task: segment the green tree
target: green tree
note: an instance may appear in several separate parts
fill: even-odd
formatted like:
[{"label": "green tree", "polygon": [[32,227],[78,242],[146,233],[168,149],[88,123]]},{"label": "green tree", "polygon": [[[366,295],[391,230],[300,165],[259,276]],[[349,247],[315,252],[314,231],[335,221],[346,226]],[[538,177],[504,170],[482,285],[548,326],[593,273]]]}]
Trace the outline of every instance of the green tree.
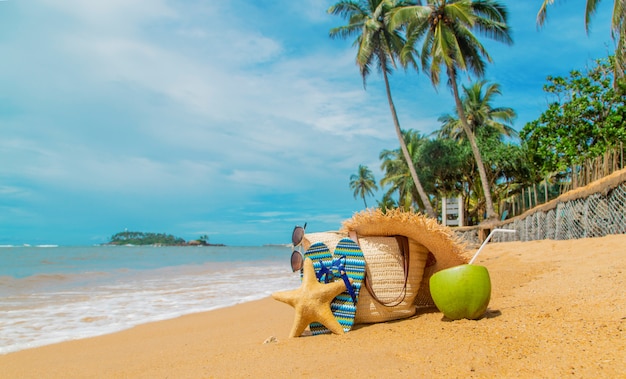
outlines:
[{"label": "green tree", "polygon": [[397,204],[391,196],[387,194],[385,194],[382,199],[383,200],[377,201],[377,207],[381,209],[384,213],[385,212],[389,209],[393,209],[397,208]]},{"label": "green tree", "polygon": [[474,155],[482,184],[486,203],[488,219],[496,219],[496,215],[482,157],[466,116],[459,93],[457,78],[460,72],[471,73],[478,77],[483,77],[487,61],[491,63],[491,57],[473,32],[477,32],[489,38],[508,44],[512,43],[509,27],[507,23],[508,14],[505,6],[494,0],[426,0],[427,5],[410,5],[396,8],[392,17],[391,26],[406,25],[407,45],[412,49],[402,52],[403,56],[414,50],[413,45],[422,40],[421,57],[422,67],[429,75],[435,88],[439,85],[442,67],[448,76],[462,128],[466,134]]},{"label": "green tree", "polygon": [[397,197],[396,207],[406,210],[409,210],[415,201],[412,194],[413,182],[405,159],[400,149],[383,150],[378,157],[381,159],[381,168],[384,172],[384,175],[380,182],[382,188],[389,187],[383,195],[383,199],[392,199],[395,193]]},{"label": "green tree", "polygon": [[[501,137],[516,137],[517,133],[512,126],[512,123],[516,117],[516,113],[511,107],[494,107],[492,104],[496,95],[501,95],[500,85],[496,83],[487,84],[486,80],[480,80],[470,85],[469,87],[463,86],[462,102],[471,132],[475,134],[478,128],[490,128],[497,132]],[[467,138],[459,119],[455,108],[456,115],[447,114],[439,118],[439,121],[443,123],[442,127],[439,132],[439,135],[451,138],[457,140]]]},{"label": "green tree", "polygon": [[352,174],[350,178],[350,187],[354,192],[354,196],[355,200],[358,196],[363,199],[365,208],[367,208],[367,204],[365,198],[367,196],[373,196],[373,191],[378,189],[375,179],[374,175],[368,167],[363,165],[359,165],[357,174]]},{"label": "green tree", "polygon": [[[625,75],[626,63],[626,0],[614,0],[611,22],[611,33],[613,40],[617,42],[615,53],[615,64],[614,69],[616,80],[623,80]],[[591,17],[595,12],[601,0],[587,0],[585,8],[585,29],[588,34]],[[553,4],[555,0],[544,0],[537,15],[537,23],[540,27],[545,23],[547,16],[547,6]]]},{"label": "green tree", "polygon": [[[423,201],[421,197],[418,193],[408,166],[401,149],[396,149],[392,150],[383,150],[378,157],[382,160],[381,167],[385,174],[383,178],[380,182],[381,186],[390,186],[384,196],[391,197],[393,193],[397,193],[398,197],[398,207],[405,210],[409,210],[414,205],[423,209]],[[419,161],[417,157],[420,147],[427,139],[417,131],[410,130],[408,131],[402,131],[403,141],[411,158],[411,162],[415,166]],[[420,175],[425,175],[420,169]]]},{"label": "green tree", "polygon": [[184,245],[185,243],[184,239],[169,234],[161,233],[151,233],[128,231],[118,233],[112,236],[109,243],[115,245]]},{"label": "green tree", "polygon": [[403,138],[395,106],[393,101],[388,77],[396,66],[396,60],[404,67],[411,65],[417,66],[410,46],[405,46],[405,39],[400,31],[391,27],[388,22],[389,16],[394,9],[410,4],[408,1],[396,0],[342,0],[329,8],[328,13],[340,16],[348,20],[348,24],[330,30],[330,38],[348,38],[352,36],[357,36],[354,44],[357,48],[356,62],[359,68],[365,87],[366,79],[374,65],[383,75],[388,103],[392,116],[396,134],[404,157],[406,161],[414,183],[421,198],[427,215],[436,219],[436,215],[420,181]]},{"label": "green tree", "polygon": [[452,139],[446,138],[436,138],[427,140],[423,143],[418,152],[417,160],[425,166],[421,171],[427,173],[434,184],[433,192],[437,198],[446,197],[457,196],[463,192],[463,184],[467,176],[471,175],[464,160],[466,153],[463,146]]},{"label": "green tree", "polygon": [[594,158],[626,141],[626,96],[616,91],[612,85],[614,72],[612,64],[613,60],[610,58],[597,60],[594,66],[585,72],[575,70],[570,72],[569,77],[548,77],[548,82],[543,89],[553,96],[554,100],[538,119],[526,124],[520,132],[520,136],[534,164],[543,175],[554,174],[564,175],[569,171],[571,175],[586,159]]},{"label": "green tree", "polygon": [[[536,181],[530,180],[530,173],[523,150],[518,143],[504,142],[498,132],[492,129],[487,128],[479,129],[477,136],[486,165],[489,169],[487,173],[490,187],[492,190],[494,200],[494,204],[497,208],[498,214],[502,213],[501,205],[503,200],[520,191],[524,186],[531,185],[540,180],[540,178]],[[475,204],[475,212],[477,216],[483,214],[486,210],[484,206],[481,186],[477,185],[473,188],[474,192],[481,195]]]},{"label": "green tree", "polygon": [[[469,86],[462,86],[463,92],[461,101],[472,133],[477,137],[477,143],[481,152],[481,157],[486,162],[485,167],[486,175],[492,196],[496,198],[500,197],[498,188],[496,186],[496,181],[500,176],[499,156],[495,152],[500,153],[503,145],[501,141],[506,137],[517,137],[517,132],[512,128],[512,123],[516,116],[515,111],[509,107],[493,107],[494,97],[501,94],[500,87],[497,83],[488,84],[484,79],[473,83]],[[468,141],[467,136],[463,129],[455,107],[454,114],[448,114],[441,116],[438,120],[443,123],[439,133],[439,137],[446,137],[461,142]],[[477,199],[473,202],[476,216],[484,213],[486,202],[478,199],[478,195],[484,199],[484,188],[476,188],[472,185],[479,183],[470,176],[467,179],[469,186],[472,190],[465,196],[476,195]],[[489,154],[492,159],[487,159],[484,154]],[[479,133],[483,138],[478,138]],[[474,171],[471,176],[476,176]],[[466,209],[470,209],[469,203]]]}]

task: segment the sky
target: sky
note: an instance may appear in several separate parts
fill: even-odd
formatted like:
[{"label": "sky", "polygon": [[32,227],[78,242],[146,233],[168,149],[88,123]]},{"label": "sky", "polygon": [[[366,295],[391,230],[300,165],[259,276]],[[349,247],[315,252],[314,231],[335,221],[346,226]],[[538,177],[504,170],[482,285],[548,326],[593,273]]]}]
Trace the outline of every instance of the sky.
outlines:
[{"label": "sky", "polygon": [[[172,234],[190,241],[206,234],[211,242],[235,246],[290,243],[292,228],[307,222],[307,232],[337,230],[343,220],[364,209],[363,199],[354,197],[348,181],[361,164],[369,166],[378,181],[382,178],[378,156],[382,150],[398,148],[381,76],[373,70],[364,89],[351,40],[329,39],[328,30],[347,21],[325,12],[335,1],[317,0],[216,1],[212,0],[0,0],[0,245],[42,244],[83,245],[106,243],[113,234],[126,230]],[[513,126],[517,131],[543,113],[550,98],[541,90],[548,75],[566,75],[573,69],[585,70],[596,59],[605,57],[615,49],[610,36],[611,1],[601,2],[588,34],[584,31],[584,0],[562,1],[551,7],[546,25],[538,30],[535,21],[541,0],[503,2],[508,7],[514,43],[511,47],[482,38],[492,58],[484,79],[501,84],[502,92],[493,105],[513,107],[519,115]],[[439,116],[453,111],[453,99],[445,84],[435,89],[425,74],[400,70],[392,73],[391,88],[402,128],[429,134],[439,128]],[[367,199],[367,206],[374,206],[384,190]]]}]

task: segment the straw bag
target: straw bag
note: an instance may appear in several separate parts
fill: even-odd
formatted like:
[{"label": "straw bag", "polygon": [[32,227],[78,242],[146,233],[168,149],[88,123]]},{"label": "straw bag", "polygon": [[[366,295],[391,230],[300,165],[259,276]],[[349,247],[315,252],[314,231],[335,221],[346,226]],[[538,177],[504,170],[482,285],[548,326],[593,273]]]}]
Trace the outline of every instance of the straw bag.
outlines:
[{"label": "straw bag", "polygon": [[[357,238],[351,234],[352,239],[360,245],[366,260],[366,271],[365,284],[360,293],[355,318],[355,323],[374,323],[400,319],[413,316],[416,312],[415,301],[418,295],[429,252],[424,246],[409,238],[402,236],[388,237],[382,236]],[[306,250],[314,242],[324,242],[333,252],[337,242],[348,235],[335,232],[324,232],[305,235],[303,243]]]}]

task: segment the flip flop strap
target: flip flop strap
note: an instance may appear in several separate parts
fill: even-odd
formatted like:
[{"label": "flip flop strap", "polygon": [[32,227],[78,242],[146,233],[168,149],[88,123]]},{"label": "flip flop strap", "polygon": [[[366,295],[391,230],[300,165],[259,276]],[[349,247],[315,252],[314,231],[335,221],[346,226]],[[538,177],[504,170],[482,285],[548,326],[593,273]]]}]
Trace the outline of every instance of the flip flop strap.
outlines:
[{"label": "flip flop strap", "polygon": [[333,275],[332,271],[324,264],[322,260],[320,260],[320,270],[316,273],[316,277],[318,281],[321,281],[321,277],[325,275],[324,282],[328,284],[333,276]]},{"label": "flip flop strap", "polygon": [[345,260],[347,256],[343,255],[332,262],[332,267],[335,268],[340,275],[343,280],[345,285],[348,292],[352,298],[354,303],[356,304],[357,300],[356,294],[349,280],[345,267],[341,262],[342,259]]}]

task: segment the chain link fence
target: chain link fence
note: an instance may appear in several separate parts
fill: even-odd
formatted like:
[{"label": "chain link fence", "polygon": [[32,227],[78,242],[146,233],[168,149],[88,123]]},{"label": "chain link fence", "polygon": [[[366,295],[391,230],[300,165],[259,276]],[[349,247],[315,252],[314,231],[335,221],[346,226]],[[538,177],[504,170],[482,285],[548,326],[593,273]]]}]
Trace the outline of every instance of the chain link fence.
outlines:
[{"label": "chain link fence", "polygon": [[516,230],[516,233],[499,233],[493,235],[492,242],[525,241],[549,239],[560,240],[599,237],[612,234],[626,234],[626,170],[622,170],[577,190],[571,191],[548,203],[530,210],[523,214],[512,219],[485,226],[470,228],[459,228],[455,231],[459,237],[469,243],[480,243],[482,238],[486,235],[485,231],[495,228]]}]

